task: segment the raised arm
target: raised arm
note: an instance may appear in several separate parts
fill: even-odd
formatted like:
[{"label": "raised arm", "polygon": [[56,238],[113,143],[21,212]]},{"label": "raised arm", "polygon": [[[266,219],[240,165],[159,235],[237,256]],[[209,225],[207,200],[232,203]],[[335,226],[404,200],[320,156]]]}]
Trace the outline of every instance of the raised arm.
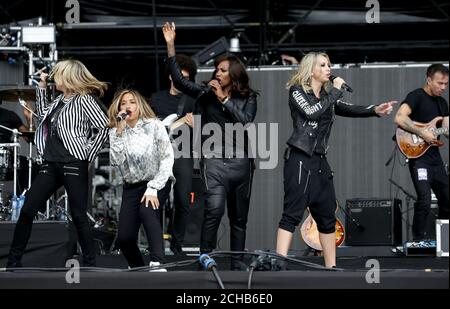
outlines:
[{"label": "raised arm", "polygon": [[198,97],[208,92],[209,88],[207,85],[197,84],[185,78],[182,73],[180,69],[176,60],[175,43],[176,31],[175,23],[171,23],[166,22],[163,27],[163,32],[167,45],[168,59],[168,63],[172,80],[176,88],[192,97]]}]

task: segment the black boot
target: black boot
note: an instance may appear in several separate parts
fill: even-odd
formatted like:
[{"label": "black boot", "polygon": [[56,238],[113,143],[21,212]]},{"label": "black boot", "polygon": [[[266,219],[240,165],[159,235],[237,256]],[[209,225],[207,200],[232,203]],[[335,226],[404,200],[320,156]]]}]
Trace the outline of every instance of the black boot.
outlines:
[{"label": "black boot", "polygon": [[286,271],[287,269],[288,261],[279,259],[277,258],[272,258],[271,263],[271,271]]}]

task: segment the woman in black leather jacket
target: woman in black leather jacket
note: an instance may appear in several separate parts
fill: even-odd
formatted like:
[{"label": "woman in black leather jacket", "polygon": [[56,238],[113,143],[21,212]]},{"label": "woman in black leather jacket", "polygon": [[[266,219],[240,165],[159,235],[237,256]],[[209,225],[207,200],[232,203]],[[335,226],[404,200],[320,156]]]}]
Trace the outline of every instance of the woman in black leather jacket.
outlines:
[{"label": "woman in black leather jacket", "polygon": [[[286,256],[292,240],[293,232],[302,219],[305,210],[307,206],[318,226],[320,240],[323,250],[326,267],[334,267],[336,263],[335,228],[336,219],[335,212],[335,195],[332,172],[326,158],[328,147],[328,141],[335,115],[350,117],[368,117],[388,115],[392,110],[392,105],[397,102],[392,101],[378,105],[358,106],[341,101],[343,94],[341,87],[345,84],[344,80],[338,77],[330,82],[331,71],[329,57],[324,53],[308,53],[302,60],[298,71],[288,84],[289,88],[289,102],[294,130],[287,143],[288,147],[285,152],[284,179],[284,187],[285,191],[283,215],[279,223],[277,239],[277,253]],[[286,263],[279,262],[275,270],[285,269]]]},{"label": "woman in black leather jacket", "polygon": [[[248,147],[248,136],[246,131],[241,135],[228,132],[231,125],[244,126],[254,121],[256,113],[256,94],[249,86],[249,79],[244,65],[237,57],[228,55],[220,57],[215,61],[215,71],[211,81],[207,84],[197,84],[184,78],[179,69],[175,57],[175,24],[166,23],[163,28],[164,37],[167,43],[170,70],[173,82],[177,89],[193,97],[198,98],[196,104],[197,113],[201,113],[201,123],[202,131],[210,132],[209,129],[213,130],[214,135],[202,135],[203,148],[201,165],[203,178],[206,188],[204,217],[201,234],[200,249],[201,253],[208,253],[215,249],[217,241],[217,232],[227,205],[230,226],[231,240],[230,247],[232,251],[241,251],[245,250],[246,229],[253,173],[253,160]],[[242,256],[237,254],[232,256],[231,270],[240,270],[245,268],[241,262]],[[205,147],[213,140],[217,141],[218,136],[221,142],[211,143],[211,147]]]}]

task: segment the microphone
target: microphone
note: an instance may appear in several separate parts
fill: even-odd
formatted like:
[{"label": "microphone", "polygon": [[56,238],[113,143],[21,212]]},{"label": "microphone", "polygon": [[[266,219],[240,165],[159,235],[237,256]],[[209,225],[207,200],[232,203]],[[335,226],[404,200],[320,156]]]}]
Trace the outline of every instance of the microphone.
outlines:
[{"label": "microphone", "polygon": [[[41,80],[40,76],[38,75],[29,75],[28,77],[31,79],[36,80],[34,81],[40,82]],[[47,83],[54,83],[54,82],[53,78],[51,78],[47,77],[46,80]]]},{"label": "microphone", "polygon": [[217,264],[214,259],[213,259],[207,254],[202,254],[201,256],[200,254],[199,260],[200,264],[204,267],[204,269],[208,270],[212,270],[213,268],[217,268]]},{"label": "microphone", "polygon": [[[352,91],[353,93],[353,89],[350,86],[345,83],[343,83],[342,86],[342,88],[346,91],[351,93]],[[333,75],[330,75],[330,81],[332,81],[333,82],[337,77]]]},{"label": "microphone", "polygon": [[[210,92],[213,92],[214,91],[212,86],[209,83],[208,81],[208,83],[204,82],[206,86],[206,88],[203,92],[202,94],[206,94]],[[209,81],[217,80],[218,79],[214,78]]]},{"label": "microphone", "polygon": [[217,270],[217,265],[215,261],[209,255],[205,253],[200,255],[199,260],[200,264],[202,265],[204,269],[209,270],[211,270],[218,284],[221,289],[225,289],[225,288]]},{"label": "microphone", "polygon": [[121,113],[117,116],[116,117],[116,121],[120,122],[121,121],[125,120],[127,116],[128,116],[132,113],[128,110],[125,112]]}]

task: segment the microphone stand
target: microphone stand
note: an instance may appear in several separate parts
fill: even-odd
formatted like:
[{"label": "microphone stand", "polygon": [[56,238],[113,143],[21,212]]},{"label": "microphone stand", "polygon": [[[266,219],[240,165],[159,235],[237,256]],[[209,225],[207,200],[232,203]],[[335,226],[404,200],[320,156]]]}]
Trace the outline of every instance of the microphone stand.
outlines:
[{"label": "microphone stand", "polygon": [[410,193],[400,185],[395,182],[394,180],[390,179],[389,178],[389,182],[395,186],[404,193],[405,197],[406,205],[406,210],[402,213],[406,213],[406,237],[408,242],[409,240],[409,231],[410,223],[409,216],[410,204],[411,200],[416,201],[417,201],[417,198],[413,195]]},{"label": "microphone stand", "polygon": [[13,136],[13,143],[11,144],[12,143],[7,144],[8,147],[12,147],[14,148],[13,153],[14,158],[13,159],[13,183],[14,187],[13,192],[13,198],[17,197],[17,169],[18,165],[17,160],[17,148],[21,146],[18,142],[18,136],[22,135],[23,134],[16,129],[11,129],[7,127],[0,125],[0,128],[12,132]]},{"label": "microphone stand", "polygon": [[[29,145],[28,164],[28,189],[32,188],[31,187],[32,177],[32,139],[30,134],[30,140],[28,141]],[[30,112],[29,127],[29,132],[33,132],[33,116],[37,117],[38,119],[38,115],[34,113],[34,111],[29,108],[28,108],[26,103],[23,99],[19,98],[19,102],[21,106],[25,109]]]}]

